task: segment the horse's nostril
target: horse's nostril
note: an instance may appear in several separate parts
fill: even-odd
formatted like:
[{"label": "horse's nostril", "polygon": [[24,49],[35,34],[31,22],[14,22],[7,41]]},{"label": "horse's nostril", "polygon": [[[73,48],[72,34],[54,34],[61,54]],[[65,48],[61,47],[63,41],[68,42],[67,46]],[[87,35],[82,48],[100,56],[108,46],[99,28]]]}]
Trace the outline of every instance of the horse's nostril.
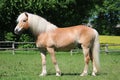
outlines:
[{"label": "horse's nostril", "polygon": [[15,29],[14,32],[16,34],[18,34],[18,29]]}]

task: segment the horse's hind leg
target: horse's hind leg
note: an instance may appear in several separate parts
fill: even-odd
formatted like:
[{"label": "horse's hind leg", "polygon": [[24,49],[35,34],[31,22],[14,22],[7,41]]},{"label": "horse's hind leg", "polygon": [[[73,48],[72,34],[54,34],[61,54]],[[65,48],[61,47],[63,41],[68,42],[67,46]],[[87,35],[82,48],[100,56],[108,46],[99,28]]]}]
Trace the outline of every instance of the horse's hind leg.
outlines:
[{"label": "horse's hind leg", "polygon": [[81,75],[79,76],[86,76],[88,73],[88,66],[90,58],[89,53],[89,48],[82,45],[84,57],[85,64],[84,69]]},{"label": "horse's hind leg", "polygon": [[52,61],[55,67],[56,72],[56,76],[61,76],[61,72],[57,63],[55,55],[54,48],[47,48],[47,49],[51,56]]}]

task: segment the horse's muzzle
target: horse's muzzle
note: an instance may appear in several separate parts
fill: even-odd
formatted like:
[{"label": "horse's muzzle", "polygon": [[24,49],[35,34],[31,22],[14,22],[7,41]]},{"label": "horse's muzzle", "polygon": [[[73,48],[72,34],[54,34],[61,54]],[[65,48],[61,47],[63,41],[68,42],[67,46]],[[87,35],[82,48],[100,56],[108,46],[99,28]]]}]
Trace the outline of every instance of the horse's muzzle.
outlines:
[{"label": "horse's muzzle", "polygon": [[23,28],[18,28],[17,26],[14,30],[14,33],[18,35],[19,33],[20,35],[23,30]]},{"label": "horse's muzzle", "polygon": [[18,29],[15,29],[14,32],[15,34],[19,34],[19,33]]}]

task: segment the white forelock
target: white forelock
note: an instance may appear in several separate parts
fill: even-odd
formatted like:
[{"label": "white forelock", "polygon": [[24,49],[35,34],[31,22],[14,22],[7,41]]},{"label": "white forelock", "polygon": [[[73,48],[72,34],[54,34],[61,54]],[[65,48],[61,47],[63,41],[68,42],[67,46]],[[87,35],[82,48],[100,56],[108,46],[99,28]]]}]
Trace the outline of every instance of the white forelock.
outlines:
[{"label": "white forelock", "polygon": [[16,21],[18,22],[24,19],[25,18],[26,18],[25,14],[23,13],[21,13],[18,17]]}]

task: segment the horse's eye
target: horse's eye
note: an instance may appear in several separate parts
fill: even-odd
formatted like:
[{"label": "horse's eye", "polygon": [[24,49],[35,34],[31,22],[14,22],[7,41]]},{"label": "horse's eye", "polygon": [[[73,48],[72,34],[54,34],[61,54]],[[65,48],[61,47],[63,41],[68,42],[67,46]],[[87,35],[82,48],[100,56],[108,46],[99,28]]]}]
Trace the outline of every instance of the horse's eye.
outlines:
[{"label": "horse's eye", "polygon": [[23,22],[26,22],[28,20],[23,20]]}]

